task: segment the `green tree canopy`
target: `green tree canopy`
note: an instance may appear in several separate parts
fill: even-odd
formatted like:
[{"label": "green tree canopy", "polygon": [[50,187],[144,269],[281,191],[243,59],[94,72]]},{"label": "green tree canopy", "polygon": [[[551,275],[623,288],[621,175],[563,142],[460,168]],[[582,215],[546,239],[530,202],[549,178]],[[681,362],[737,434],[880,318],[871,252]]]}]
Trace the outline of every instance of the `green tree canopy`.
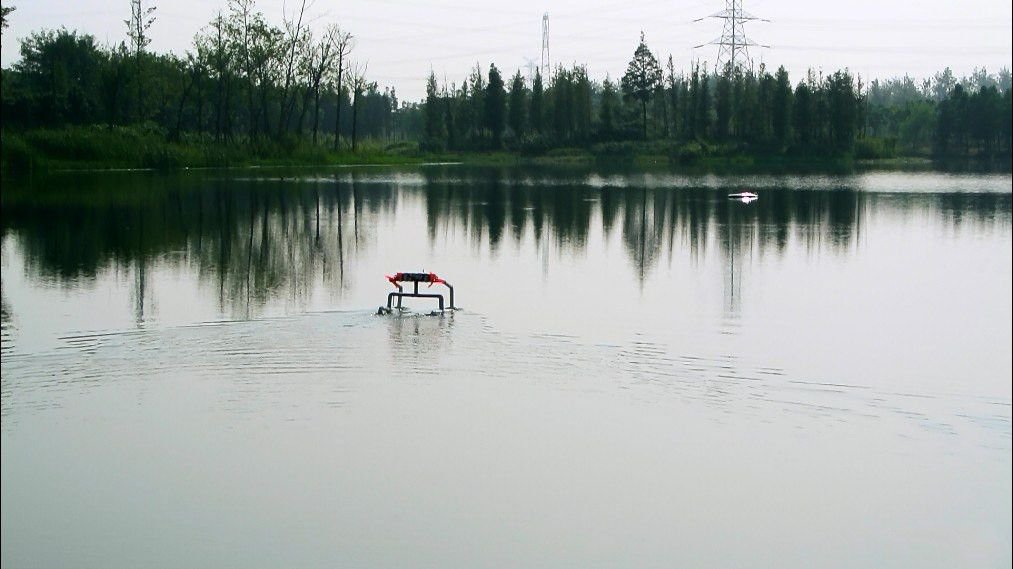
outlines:
[{"label": "green tree canopy", "polygon": [[509,97],[509,108],[508,123],[517,138],[523,137],[524,132],[526,125],[527,113],[526,111],[527,99],[525,83],[520,71],[517,71],[512,80]]},{"label": "green tree canopy", "polygon": [[543,128],[544,106],[544,101],[543,80],[540,73],[536,71],[533,81],[530,105],[529,120],[532,130],[536,133],[541,133]]},{"label": "green tree canopy", "polygon": [[772,116],[774,136],[779,149],[783,149],[789,145],[791,133],[791,117],[793,93],[788,74],[785,68],[781,65],[776,74],[776,84],[773,96],[772,109]]},{"label": "green tree canopy", "polygon": [[505,128],[506,102],[506,95],[505,86],[501,75],[495,65],[491,64],[488,76],[488,83],[485,88],[484,107],[484,125],[491,132],[493,146],[498,148],[501,143],[502,134]]},{"label": "green tree canopy", "polygon": [[21,60],[13,67],[21,78],[23,87],[37,99],[34,111],[38,114],[31,119],[48,126],[87,123],[96,120],[99,103],[97,96],[100,72],[106,59],[105,55],[99,48],[93,36],[61,29],[56,31],[45,30],[31,34],[20,43]]},{"label": "green tree canopy", "polygon": [[426,84],[426,101],[424,119],[425,138],[424,143],[427,147],[435,149],[444,149],[447,141],[447,130],[444,119],[444,110],[440,100],[435,73],[431,71]]},{"label": "green tree canopy", "polygon": [[601,138],[605,140],[612,140],[615,136],[616,131],[615,118],[617,103],[617,94],[615,88],[607,76],[603,83],[602,88],[601,102],[599,110],[599,130]]},{"label": "green tree canopy", "polygon": [[1,31],[9,26],[8,17],[16,8],[12,6],[0,6],[0,31]]},{"label": "green tree canopy", "polygon": [[657,59],[646,45],[644,33],[641,32],[640,42],[634,53],[633,59],[629,63],[626,72],[621,80],[621,87],[624,95],[641,102],[643,138],[647,140],[647,118],[646,114],[647,104],[662,81],[662,71]]}]

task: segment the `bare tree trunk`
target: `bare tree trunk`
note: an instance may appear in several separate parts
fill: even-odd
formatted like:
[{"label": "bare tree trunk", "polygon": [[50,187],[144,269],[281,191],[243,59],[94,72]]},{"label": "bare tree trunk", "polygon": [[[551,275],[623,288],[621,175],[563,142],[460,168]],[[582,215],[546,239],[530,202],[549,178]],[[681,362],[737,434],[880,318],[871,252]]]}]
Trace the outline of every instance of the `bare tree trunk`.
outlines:
[{"label": "bare tree trunk", "polygon": [[642,102],[642,116],[643,134],[643,138],[645,142],[647,139],[647,132],[646,111],[646,107],[647,103],[645,98]]},{"label": "bare tree trunk", "polygon": [[300,137],[302,136],[303,128],[307,112],[309,108],[309,103],[313,93],[312,87],[307,87],[303,95],[299,118],[297,122],[297,132]]},{"label": "bare tree trunk", "polygon": [[175,141],[179,141],[182,124],[182,120],[185,103],[190,93],[197,81],[201,73],[201,69],[197,63],[193,61],[190,71],[187,84],[185,85],[179,101],[177,110],[176,125],[171,137]]},{"label": "bare tree trunk", "polygon": [[313,127],[312,140],[314,145],[316,145],[318,140],[319,121],[320,99],[320,90],[318,85],[314,94],[314,104]]},{"label": "bare tree trunk", "polygon": [[357,122],[359,101],[366,86],[365,75],[368,68],[368,64],[362,66],[356,65],[352,72],[353,101],[352,108],[352,152],[355,153],[357,148]]},{"label": "bare tree trunk", "polygon": [[357,81],[354,87],[352,106],[352,134],[351,132],[352,139],[351,148],[353,153],[355,153],[357,149],[357,125],[358,103],[360,95],[360,89]]},{"label": "bare tree trunk", "polygon": [[343,58],[339,52],[339,63],[337,81],[337,99],[335,117],[335,129],[334,150],[335,152],[339,151],[340,135],[340,125],[341,113],[342,95],[343,65]]},{"label": "bare tree trunk", "polygon": [[280,138],[290,122],[295,103],[296,97],[291,91],[295,75],[294,67],[297,52],[303,31],[302,23],[306,7],[306,0],[301,0],[297,19],[294,25],[287,20],[285,24],[290,33],[290,41],[288,49],[288,61],[286,67],[285,80],[281,94],[281,106],[279,112],[278,137]]},{"label": "bare tree trunk", "polygon": [[341,104],[342,100],[343,76],[345,59],[352,49],[352,35],[336,31],[335,45],[337,50],[338,68],[336,86],[337,100],[335,116],[334,141],[334,152],[339,151],[340,147]]},{"label": "bare tree trunk", "polygon": [[338,43],[341,38],[341,32],[336,25],[328,26],[320,43],[318,56],[311,66],[311,91],[314,103],[312,144],[317,145],[319,126],[320,93],[324,78],[333,59],[335,51],[340,47]]}]

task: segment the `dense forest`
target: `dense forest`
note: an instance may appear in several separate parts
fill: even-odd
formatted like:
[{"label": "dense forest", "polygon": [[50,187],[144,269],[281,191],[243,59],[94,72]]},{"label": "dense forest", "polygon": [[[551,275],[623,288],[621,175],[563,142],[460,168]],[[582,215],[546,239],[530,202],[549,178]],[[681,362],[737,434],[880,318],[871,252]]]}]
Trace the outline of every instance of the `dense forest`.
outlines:
[{"label": "dense forest", "polygon": [[[827,74],[814,70],[795,83],[783,67],[774,71],[730,66],[715,70],[697,62],[681,72],[670,55],[662,65],[642,35],[622,78],[593,80],[584,66],[558,67],[548,76],[505,75],[493,63],[486,72],[479,64],[460,83],[440,84],[430,71],[424,102],[400,102],[394,89],[369,80],[367,65],[354,59],[355,36],[335,24],[310,29],[305,4],[278,24],[270,23],[251,0],[234,0],[200,31],[185,55],[152,53],[149,32],[157,10],[144,0],[131,0],[124,42],[103,47],[92,36],[63,28],[34,32],[20,42],[21,59],[2,73],[0,88],[5,163],[17,160],[19,154],[89,154],[75,138],[94,141],[95,133],[118,136],[137,147],[136,140],[157,140],[181,147],[240,148],[247,154],[275,155],[310,150],[310,158],[324,160],[338,152],[362,152],[363,143],[380,152],[430,153],[503,150],[538,156],[562,148],[582,148],[606,157],[649,152],[687,163],[701,156],[851,156],[861,158],[904,156],[1009,157],[1013,121],[1009,70],[991,76],[983,69],[959,80],[949,69],[919,83],[909,77],[865,83],[846,69]],[[14,8],[4,7],[4,28]]]},{"label": "dense forest", "polygon": [[663,68],[642,37],[625,73],[619,80],[592,81],[585,67],[557,68],[550,81],[536,74],[529,87],[519,72],[506,81],[494,64],[485,77],[478,66],[460,85],[439,86],[433,73],[428,78],[423,143],[434,149],[494,149],[502,147],[536,153],[553,147],[593,145],[603,153],[625,153],[637,148],[627,141],[654,141],[686,158],[709,151],[723,154],[884,157],[899,155],[1009,156],[1013,106],[1008,69],[993,76],[981,69],[971,77],[958,80],[948,69],[917,85],[910,77],[866,84],[845,69],[826,75],[812,71],[795,85],[783,67],[771,74],[763,64],[757,70],[728,66],[716,73],[695,63],[688,73],[677,71],[671,55]]}]

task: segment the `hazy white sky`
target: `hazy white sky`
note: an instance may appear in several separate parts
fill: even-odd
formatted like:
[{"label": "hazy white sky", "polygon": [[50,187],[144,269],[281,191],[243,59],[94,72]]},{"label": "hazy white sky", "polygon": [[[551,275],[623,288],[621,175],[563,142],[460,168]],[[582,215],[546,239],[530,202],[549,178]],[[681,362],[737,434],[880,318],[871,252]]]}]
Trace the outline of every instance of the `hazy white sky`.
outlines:
[{"label": "hazy white sky", "polygon": [[[550,18],[550,52],[552,64],[586,64],[591,77],[621,76],[643,29],[649,46],[663,60],[671,53],[678,69],[688,69],[692,59],[714,62],[717,46],[693,47],[720,37],[722,20],[692,21],[724,9],[724,0],[589,0],[585,2],[550,0],[489,1],[485,0],[313,0],[310,9],[316,29],[335,22],[357,38],[353,58],[368,63],[368,76],[382,85],[394,85],[402,99],[414,100],[423,97],[425,79],[431,67],[439,77],[458,84],[478,62],[485,71],[492,62],[507,75],[525,67],[527,59],[539,61],[541,52],[541,19],[546,11]],[[1011,67],[1013,44],[1013,11],[1008,0],[860,0],[837,2],[790,0],[743,0],[744,9],[771,22],[748,22],[745,33],[753,40],[771,48],[750,50],[754,60],[775,68],[783,64],[797,82],[810,67],[830,72],[846,67],[868,79],[909,74],[917,78],[929,76],[949,65],[959,77],[982,65],[992,72]],[[2,63],[5,68],[18,59],[18,40],[33,31],[62,26],[94,35],[100,43],[117,43],[126,38],[124,21],[129,15],[129,0],[4,0],[4,4],[17,6],[2,43]],[[147,0],[158,9],[151,33],[153,50],[182,53],[191,47],[193,35],[226,5],[224,0]],[[300,0],[259,0],[257,6],[275,25],[280,25],[284,9],[293,10]]]}]

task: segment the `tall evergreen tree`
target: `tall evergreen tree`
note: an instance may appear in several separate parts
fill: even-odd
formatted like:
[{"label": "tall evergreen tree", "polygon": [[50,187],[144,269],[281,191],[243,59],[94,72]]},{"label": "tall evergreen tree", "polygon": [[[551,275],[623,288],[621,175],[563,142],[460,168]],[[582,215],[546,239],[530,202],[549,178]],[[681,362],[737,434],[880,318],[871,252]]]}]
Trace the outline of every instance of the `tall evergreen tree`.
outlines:
[{"label": "tall evergreen tree", "polygon": [[813,130],[813,122],[814,118],[813,105],[813,97],[811,87],[804,81],[799,83],[795,90],[793,97],[794,102],[793,107],[792,125],[796,140],[804,151],[808,151],[814,141]]},{"label": "tall evergreen tree", "polygon": [[548,100],[552,126],[558,142],[565,140],[570,136],[572,122],[571,84],[569,71],[559,66],[556,71],[550,88]]},{"label": "tall evergreen tree", "polygon": [[489,71],[484,100],[484,124],[491,134],[493,147],[498,149],[501,145],[503,132],[505,127],[506,103],[506,94],[503,80],[496,66],[492,64]]},{"label": "tall evergreen tree", "polygon": [[[732,67],[731,63],[728,62],[723,73],[716,77],[715,109],[716,113],[715,136],[718,141],[726,141],[731,131],[732,109],[733,73],[735,68]],[[736,91],[741,86],[738,75],[735,77]]]},{"label": "tall evergreen tree", "polygon": [[446,142],[448,148],[453,149],[458,149],[460,138],[459,134],[458,105],[453,92],[453,88],[448,95],[445,89],[442,97],[443,102],[444,122],[447,135]]},{"label": "tall evergreen tree", "polygon": [[758,84],[756,76],[752,70],[743,71],[740,67],[735,74],[734,104],[733,119],[736,136],[744,141],[755,142],[762,139],[762,123],[758,101]]},{"label": "tall evergreen tree", "polygon": [[1007,156],[1012,152],[1011,143],[1013,143],[1013,89],[1006,85],[1003,95],[1003,100],[1002,104],[1003,110],[1000,119],[1002,126],[1000,130],[1000,138],[1002,145],[1000,152],[1004,146]]},{"label": "tall evergreen tree", "polygon": [[695,131],[698,137],[707,138],[709,135],[711,123],[711,101],[709,85],[709,77],[705,66],[703,72],[699,76],[698,94],[696,98],[695,121],[696,124]]},{"label": "tall evergreen tree", "polygon": [[509,97],[508,124],[515,136],[519,139],[523,137],[525,131],[527,119],[527,91],[524,80],[519,70],[518,70],[512,79]]},{"label": "tall evergreen tree", "polygon": [[616,89],[607,76],[603,83],[602,88],[601,103],[599,109],[599,135],[602,140],[612,140],[615,136],[616,129],[615,120],[615,115],[619,103]]},{"label": "tall evergreen tree", "polygon": [[671,133],[674,138],[679,138],[680,134],[679,128],[682,121],[679,108],[680,98],[679,93],[680,89],[675,76],[673,58],[669,54],[666,67],[668,73],[666,78],[668,85],[668,93],[671,121]]},{"label": "tall evergreen tree", "polygon": [[642,131],[643,139],[647,141],[647,105],[654,94],[662,78],[662,71],[656,58],[646,45],[644,34],[641,32],[640,42],[634,53],[633,59],[629,63],[626,72],[621,81],[622,88],[624,95],[640,102],[642,119]]},{"label": "tall evergreen tree", "polygon": [[434,72],[431,71],[426,84],[426,96],[424,116],[425,118],[425,144],[436,149],[440,149],[445,148],[447,134],[444,119],[444,109],[437,90],[437,81]]},{"label": "tall evergreen tree", "polygon": [[590,135],[592,119],[592,85],[584,66],[576,66],[573,71],[572,99],[573,105],[573,126],[578,140],[586,140]]},{"label": "tall evergreen tree", "polygon": [[477,141],[481,141],[484,137],[484,123],[485,105],[484,101],[485,93],[485,79],[479,64],[476,63],[467,83],[468,89],[470,96],[469,100],[470,136]]},{"label": "tall evergreen tree", "polygon": [[858,110],[853,78],[847,70],[840,70],[831,75],[826,82],[829,118],[829,134],[831,147],[835,153],[849,153],[853,146],[857,129],[857,122]]},{"label": "tall evergreen tree", "polygon": [[678,106],[678,114],[680,122],[679,128],[680,138],[684,139],[694,137],[694,112],[693,95],[691,90],[692,82],[684,77],[678,82],[678,98],[676,102]]},{"label": "tall evergreen tree", "polygon": [[536,71],[532,86],[529,117],[530,126],[536,134],[542,134],[544,129],[543,118],[544,120],[544,99],[543,80],[540,72]]},{"label": "tall evergreen tree", "polygon": [[776,88],[776,81],[766,70],[765,66],[761,64],[760,68],[760,72],[758,96],[758,109],[756,117],[759,130],[758,138],[765,146],[769,147],[773,138],[773,123],[772,112],[774,96],[774,92]]}]

